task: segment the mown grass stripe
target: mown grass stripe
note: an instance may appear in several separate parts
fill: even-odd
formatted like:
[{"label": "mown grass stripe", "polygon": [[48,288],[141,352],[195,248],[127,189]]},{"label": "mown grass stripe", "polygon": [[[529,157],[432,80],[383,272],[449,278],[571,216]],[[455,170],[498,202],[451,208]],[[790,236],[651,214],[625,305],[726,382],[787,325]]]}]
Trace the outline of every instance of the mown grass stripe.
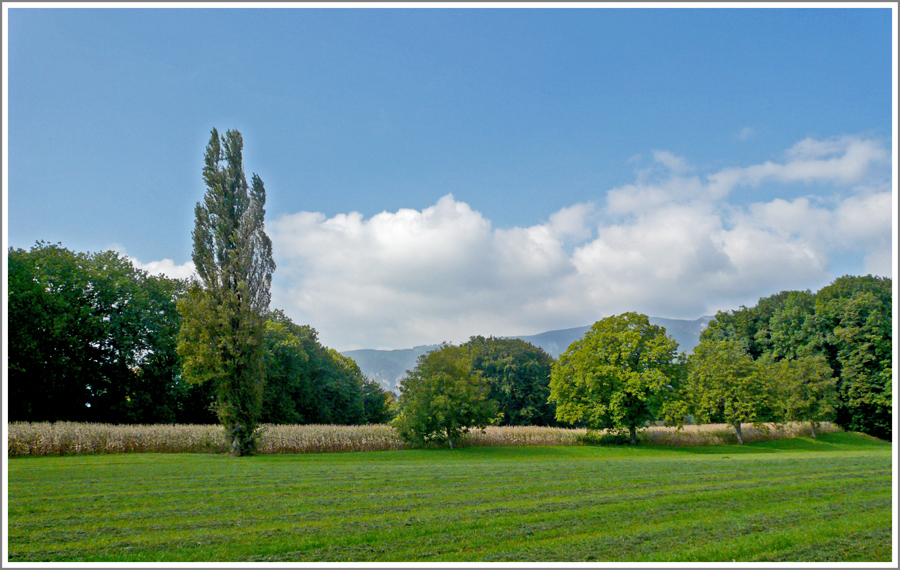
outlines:
[{"label": "mown grass stripe", "polygon": [[[204,455],[146,455],[11,459],[10,463],[10,559],[107,561],[278,560],[661,560],[744,555],[756,548],[760,557],[777,558],[786,552],[805,553],[820,539],[836,552],[851,550],[839,541],[841,528],[860,536],[878,537],[878,529],[890,524],[891,471],[890,446],[833,433],[827,439],[792,447],[779,442],[696,453],[649,448],[471,448],[449,452],[389,452],[320,456],[264,456],[244,460]],[[890,545],[864,544],[853,551],[890,558]],[[802,524],[816,517],[820,525]]]}]

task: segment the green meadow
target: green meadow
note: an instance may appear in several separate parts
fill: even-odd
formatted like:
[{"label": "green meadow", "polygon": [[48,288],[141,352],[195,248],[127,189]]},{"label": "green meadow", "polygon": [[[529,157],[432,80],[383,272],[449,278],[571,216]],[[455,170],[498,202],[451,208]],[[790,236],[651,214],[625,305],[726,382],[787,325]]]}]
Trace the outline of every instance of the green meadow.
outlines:
[{"label": "green meadow", "polygon": [[239,562],[299,561],[536,562],[702,561],[891,562],[892,551],[892,463],[890,443],[851,433],[831,433],[812,439],[804,437],[735,446],[675,447],[472,447],[450,450],[418,450],[235,457],[209,454],[127,454],[8,458],[8,560],[16,562],[230,561]]}]

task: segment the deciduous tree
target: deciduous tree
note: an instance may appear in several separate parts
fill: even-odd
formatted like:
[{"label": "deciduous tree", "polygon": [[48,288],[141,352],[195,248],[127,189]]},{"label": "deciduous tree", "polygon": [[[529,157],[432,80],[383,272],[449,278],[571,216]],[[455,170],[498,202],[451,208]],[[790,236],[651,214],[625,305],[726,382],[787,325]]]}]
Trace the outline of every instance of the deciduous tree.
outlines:
[{"label": "deciduous tree", "polygon": [[399,413],[392,423],[402,438],[416,445],[446,444],[451,448],[472,428],[483,428],[497,421],[497,404],[488,397],[489,389],[487,382],[474,371],[466,349],[456,346],[446,345],[419,357],[415,368],[407,373],[400,386]]},{"label": "deciduous tree", "polygon": [[184,393],[173,339],[181,323],[174,304],[185,288],[183,282],[145,273],[117,252],[77,253],[56,244],[39,242],[30,251],[11,249],[8,256],[9,349],[10,420],[31,421],[83,421],[121,423],[146,423],[183,421],[180,397]]},{"label": "deciduous tree", "polygon": [[705,339],[695,348],[688,361],[688,372],[684,388],[684,395],[697,423],[707,423],[711,420],[721,418],[734,428],[739,443],[744,444],[741,423],[750,423],[760,426],[771,417],[773,402],[772,389],[762,367],[747,352],[743,343],[732,340],[713,340]]},{"label": "deciduous tree", "polygon": [[555,407],[548,402],[550,377],[554,359],[542,349],[521,339],[516,339],[475,336],[461,346],[468,351],[473,367],[488,383],[490,388],[489,397],[497,402],[502,418],[501,425],[555,425]]},{"label": "deciduous tree", "polygon": [[766,367],[770,376],[770,382],[776,389],[779,396],[784,420],[798,422],[806,421],[810,423],[813,438],[816,438],[816,429],[819,423],[833,420],[838,402],[835,382],[831,370],[822,354],[791,359],[785,359],[778,361],[764,359],[760,361]]},{"label": "deciduous tree", "polygon": [[756,344],[760,347],[762,354],[770,354],[776,359],[794,359],[804,355],[810,354],[810,342],[814,333],[815,295],[809,291],[789,291],[783,299],[781,306],[777,308],[768,320],[760,323],[760,329],[756,334]]},{"label": "deciduous tree", "polygon": [[266,362],[267,373],[263,396],[262,422],[278,424],[348,424],[385,423],[392,417],[388,403],[387,394],[381,387],[365,377],[355,361],[321,345],[316,330],[308,325],[297,325],[280,310],[275,309],[267,315],[265,340],[267,357]]},{"label": "deciduous tree", "polygon": [[650,324],[647,316],[634,313],[609,317],[594,324],[584,337],[571,345],[559,358],[553,367],[550,385],[550,401],[556,402],[556,419],[570,423],[583,422],[591,429],[627,430],[632,444],[637,444],[637,429],[661,414],[665,403],[675,395],[677,376],[677,342],[667,335],[663,327]]},{"label": "deciduous tree", "polygon": [[265,378],[264,342],[265,316],[270,300],[271,277],[275,268],[270,240],[264,230],[266,192],[262,180],[254,174],[249,188],[242,165],[242,138],[239,132],[230,129],[222,138],[214,128],[206,149],[203,176],[207,189],[203,200],[196,205],[192,258],[199,277],[178,307],[184,319],[179,337],[178,352],[183,357],[185,377],[193,382],[213,381],[216,386],[219,419],[225,427],[235,456],[253,453]]}]

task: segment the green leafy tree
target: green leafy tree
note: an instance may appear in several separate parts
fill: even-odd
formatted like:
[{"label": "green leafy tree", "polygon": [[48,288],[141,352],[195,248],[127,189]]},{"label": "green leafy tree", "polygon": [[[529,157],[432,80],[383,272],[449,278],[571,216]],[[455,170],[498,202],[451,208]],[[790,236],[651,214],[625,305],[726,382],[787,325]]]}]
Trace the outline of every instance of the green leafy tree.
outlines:
[{"label": "green leafy tree", "polygon": [[489,397],[497,403],[503,416],[501,425],[555,425],[555,407],[548,402],[550,378],[553,358],[542,349],[523,340],[515,339],[475,336],[461,346],[468,351],[474,369],[487,381],[490,388]]},{"label": "green leafy tree", "polygon": [[854,295],[842,304],[839,323],[833,331],[832,341],[837,345],[836,354],[841,372],[839,393],[842,401],[840,424],[853,431],[860,431],[886,439],[891,439],[892,427],[892,394],[891,374],[892,344],[891,307],[882,302],[871,292],[866,291]]},{"label": "green leafy tree", "polygon": [[815,333],[810,344],[811,350],[825,356],[836,377],[839,400],[835,422],[847,430],[859,431],[885,439],[892,438],[892,279],[872,276],[847,276],[839,278],[816,293]]},{"label": "green leafy tree", "polygon": [[552,370],[549,400],[556,403],[556,416],[558,420],[571,423],[584,422],[589,429],[602,430],[628,431],[631,444],[637,444],[637,429],[662,414],[666,403],[675,396],[678,374],[677,344],[660,326],[650,324],[647,316],[634,313],[627,313],[597,321],[582,339],[575,342],[559,357]]},{"label": "green leafy tree", "polygon": [[29,251],[14,249],[9,250],[9,314],[10,419],[28,421],[56,421],[63,420],[120,423],[147,423],[176,421],[182,418],[181,399],[184,393],[173,338],[180,324],[174,302],[184,291],[184,284],[179,281],[151,275],[134,267],[130,261],[116,252],[76,253],[57,245],[40,242]]},{"label": "green leafy tree", "polygon": [[393,425],[403,439],[416,445],[446,444],[451,448],[472,428],[482,429],[496,421],[497,404],[487,396],[490,389],[487,382],[473,370],[467,349],[457,346],[445,345],[418,358],[416,367],[406,375],[401,384],[398,406],[399,414],[393,421]]},{"label": "green leafy tree", "polygon": [[207,189],[203,201],[196,205],[192,256],[199,278],[178,306],[184,320],[179,336],[178,351],[183,358],[185,379],[197,383],[211,381],[216,385],[218,417],[226,429],[234,455],[249,455],[255,450],[255,433],[259,421],[265,377],[265,315],[269,307],[271,278],[275,268],[270,240],[264,230],[266,192],[262,180],[254,174],[249,188],[242,165],[242,138],[239,132],[230,129],[222,138],[214,128],[206,149],[203,176]]},{"label": "green leafy tree", "polygon": [[806,421],[810,423],[813,438],[816,438],[816,429],[819,423],[833,420],[838,402],[835,380],[825,358],[821,354],[794,359],[775,361],[768,359],[759,361],[767,367],[771,384],[776,387],[781,398],[783,420],[798,422]]},{"label": "green leafy tree", "polygon": [[701,334],[700,340],[729,340],[739,342],[754,359],[765,353],[769,342],[767,329],[771,318],[783,307],[793,292],[789,291],[783,291],[774,295],[762,298],[752,307],[741,306],[737,311],[720,311]]},{"label": "green leafy tree", "polygon": [[316,330],[307,325],[296,325],[280,309],[268,313],[266,324],[266,384],[264,388],[261,422],[279,424],[346,424],[385,423],[392,417],[389,396],[382,388],[364,376],[355,361],[321,345]]},{"label": "green leafy tree", "polygon": [[834,421],[844,428],[890,439],[892,431],[892,391],[891,368],[892,340],[892,280],[884,277],[847,275],[839,278],[813,295],[808,291],[785,291],[762,299],[752,308],[743,307],[733,312],[720,312],[701,336],[701,340],[732,340],[740,343],[754,359],[766,357],[776,360],[822,355],[831,369],[837,385],[838,401]]},{"label": "green leafy tree", "polygon": [[362,386],[365,423],[370,424],[387,424],[395,417],[396,399],[392,392],[385,390],[375,381],[365,378]]},{"label": "green leafy tree", "polygon": [[814,335],[815,295],[809,291],[789,291],[782,304],[765,323],[761,323],[761,328],[756,334],[756,343],[761,349],[763,354],[770,354],[776,359],[792,359],[810,353],[811,340]]},{"label": "green leafy tree", "polygon": [[10,407],[10,421],[86,421],[90,418],[91,383],[99,378],[98,340],[101,336],[98,322],[84,293],[89,283],[83,257],[62,247],[40,242],[29,251],[11,248],[8,253],[8,301],[9,345],[8,372]]},{"label": "green leafy tree", "polygon": [[296,325],[280,311],[271,312],[266,322],[265,334],[266,348],[266,383],[264,391],[261,422],[277,424],[298,424],[307,423],[302,410],[312,407],[307,401],[311,398],[310,356],[307,351],[308,342],[309,331]]},{"label": "green leafy tree", "polygon": [[761,427],[765,421],[773,419],[772,410],[774,402],[772,389],[763,367],[755,361],[745,349],[745,344],[736,340],[716,340],[704,339],[695,348],[688,361],[688,370],[683,394],[697,423],[707,423],[720,418],[734,428],[739,443],[743,444],[742,423],[750,423]]},{"label": "green leafy tree", "polygon": [[361,424],[366,423],[366,419],[363,387],[364,389],[365,378],[356,362],[352,358],[342,355],[330,347],[327,351],[330,362],[330,366],[324,387],[324,396],[327,408],[331,410],[331,417],[327,423],[344,424]]}]

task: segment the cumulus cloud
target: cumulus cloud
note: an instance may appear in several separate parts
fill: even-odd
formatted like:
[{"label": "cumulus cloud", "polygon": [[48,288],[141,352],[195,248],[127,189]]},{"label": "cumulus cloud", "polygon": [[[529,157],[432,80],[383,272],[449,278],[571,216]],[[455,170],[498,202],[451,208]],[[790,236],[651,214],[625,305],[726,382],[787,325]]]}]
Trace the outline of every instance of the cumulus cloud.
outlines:
[{"label": "cumulus cloud", "polygon": [[143,263],[132,257],[127,256],[134,266],[140,269],[144,270],[153,275],[163,275],[170,278],[177,279],[187,279],[197,274],[193,262],[189,261],[181,265],[175,264],[173,260],[167,258],[159,261],[152,261],[147,263]]},{"label": "cumulus cloud", "polygon": [[[395,213],[383,212],[366,221],[357,212],[331,218],[305,213],[283,216],[269,225],[278,269],[272,303],[300,317],[303,322],[318,323],[323,335],[340,330],[341,342],[355,346],[402,347],[404,342],[423,343],[457,340],[479,332],[487,321],[499,326],[527,321],[529,313],[544,315],[544,301],[558,297],[559,279],[575,270],[564,249],[566,239],[585,238],[585,216],[590,208],[578,205],[558,212],[545,224],[528,228],[492,229],[490,221],[449,194],[424,211],[402,210]],[[511,306],[516,307],[516,315],[508,314]]]},{"label": "cumulus cloud", "polygon": [[805,139],[796,144],[785,153],[788,160],[782,163],[768,161],[763,164],[725,169],[708,177],[715,197],[725,196],[737,186],[758,186],[761,182],[770,181],[785,183],[824,183],[848,185],[862,182],[873,170],[874,165],[889,165],[889,154],[880,144],[872,140],[847,136],[826,140]]},{"label": "cumulus cloud", "polygon": [[[306,212],[283,216],[268,225],[278,267],[273,288],[273,306],[283,308],[296,322],[309,323],[319,330],[325,343],[338,348],[400,348],[444,341],[464,342],[472,334],[516,335],[587,324],[605,315],[634,310],[661,317],[694,318],[750,302],[785,289],[821,287],[832,279],[831,261],[836,253],[855,255],[870,270],[889,275],[891,263],[891,194],[889,186],[871,178],[889,154],[875,141],[847,137],[824,140],[805,139],[786,151],[783,162],[730,168],[704,176],[695,174],[686,160],[665,151],[653,151],[652,172],[642,170],[634,183],[607,191],[605,201],[572,205],[529,227],[496,228],[479,212],[448,194],[427,209],[384,212],[368,219],[356,212],[331,216]],[[830,185],[828,192],[787,200],[777,199],[740,206],[728,202],[730,188],[763,183],[817,182]]]}]

